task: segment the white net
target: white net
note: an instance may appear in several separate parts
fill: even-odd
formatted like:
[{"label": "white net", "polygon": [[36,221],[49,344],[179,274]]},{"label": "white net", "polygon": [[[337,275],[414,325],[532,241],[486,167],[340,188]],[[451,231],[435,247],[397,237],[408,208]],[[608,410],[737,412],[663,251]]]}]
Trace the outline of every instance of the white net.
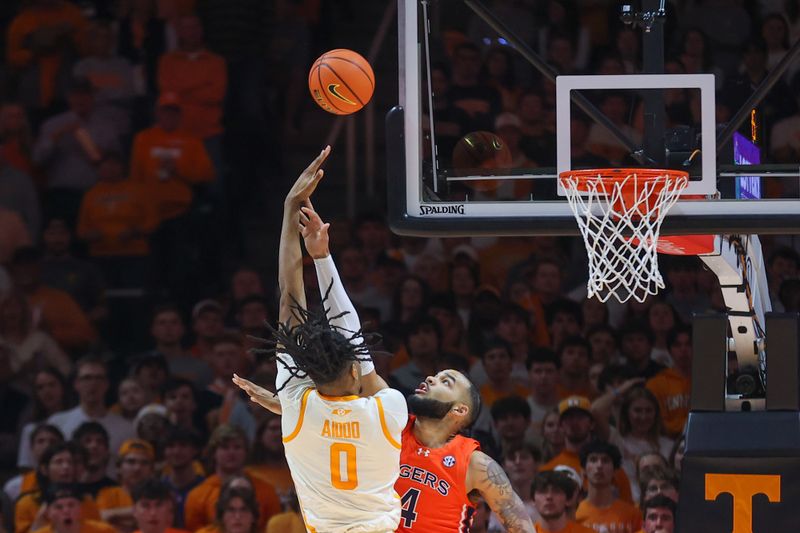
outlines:
[{"label": "white net", "polygon": [[657,246],[661,225],[668,211],[672,207],[688,184],[688,175],[682,171],[624,170],[627,174],[614,170],[572,171],[560,174],[561,182],[584,239],[589,261],[588,298],[596,297],[605,303],[612,295],[622,303],[632,298],[640,302],[664,288],[664,282],[658,267]]}]

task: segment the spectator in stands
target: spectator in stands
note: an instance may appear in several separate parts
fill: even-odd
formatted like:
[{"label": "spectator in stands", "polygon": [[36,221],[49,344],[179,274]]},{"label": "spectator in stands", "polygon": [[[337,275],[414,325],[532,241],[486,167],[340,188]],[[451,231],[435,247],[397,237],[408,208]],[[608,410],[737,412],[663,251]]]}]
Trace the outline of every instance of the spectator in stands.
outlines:
[{"label": "spectator in stands", "polygon": [[281,436],[281,418],[268,413],[263,421],[259,424],[250,460],[250,471],[268,481],[272,484],[284,503],[290,501],[290,495],[293,490],[293,482],[285,456],[283,442]]},{"label": "spectator in stands", "polygon": [[246,434],[237,427],[223,424],[217,427],[211,437],[208,447],[208,454],[213,463],[214,473],[187,494],[185,509],[185,525],[192,532],[212,523],[216,515],[216,503],[219,497],[223,483],[235,476],[242,476],[249,480],[259,504],[259,528],[263,528],[270,517],[280,511],[280,501],[273,487],[268,483],[257,477],[246,474],[244,469],[248,450]]},{"label": "spectator in stands", "polygon": [[643,469],[639,477],[641,500],[642,504],[657,496],[665,496],[677,504],[679,495],[679,480],[677,475],[671,468],[660,465],[654,465]]},{"label": "spectator in stands", "polygon": [[167,48],[167,34],[164,20],[157,17],[156,4],[153,0],[135,0],[130,3],[128,12],[124,13],[118,24],[117,34],[118,38],[117,48],[120,55],[126,58],[135,67],[135,85],[138,93],[157,94],[157,76],[158,60]]},{"label": "spectator in stands", "polygon": [[206,49],[201,21],[196,15],[182,16],[174,23],[178,39],[178,49],[163,55],[160,60],[158,72],[158,83],[160,92],[176,93],[181,102],[182,112],[182,128],[194,134],[205,141],[206,147],[216,168],[220,170],[221,156],[222,111],[227,85],[226,63],[222,57]]},{"label": "spectator in stands", "polygon": [[179,528],[184,526],[185,501],[189,492],[203,481],[205,477],[201,466],[197,461],[204,442],[199,434],[192,429],[171,427],[163,440],[164,448],[164,469],[162,479],[169,487],[172,492],[175,504],[175,516],[174,525]]},{"label": "spectator in stands", "polygon": [[146,405],[151,400],[149,392],[145,388],[139,380],[134,377],[129,377],[122,380],[119,384],[117,390],[117,394],[118,402],[111,407],[111,411],[122,416],[125,420],[133,421],[136,417],[140,409]]},{"label": "spectator in stands", "polygon": [[450,286],[449,288],[455,299],[456,311],[461,319],[465,329],[470,325],[470,318],[474,295],[480,281],[480,275],[477,265],[471,262],[467,263],[463,262],[459,263],[457,262],[452,265],[450,273]]},{"label": "spectator in stands", "polygon": [[658,402],[664,430],[667,436],[674,438],[682,433],[688,416],[691,387],[691,369],[693,356],[692,339],[692,329],[687,326],[680,326],[670,332],[667,338],[667,346],[674,365],[670,368],[666,368],[647,381],[646,387],[654,395]]},{"label": "spectator in stands", "polygon": [[169,304],[164,304],[155,308],[153,312],[150,333],[155,342],[155,346],[149,353],[165,357],[169,367],[169,373],[174,376],[189,379],[201,387],[211,382],[212,378],[211,370],[207,361],[193,356],[185,351],[182,344],[185,333],[185,329],[181,312],[176,306]]},{"label": "spectator in stands", "polygon": [[109,449],[119,449],[124,440],[133,437],[133,428],[131,424],[118,415],[109,412],[105,404],[105,397],[109,386],[107,366],[102,359],[92,356],[85,356],[77,361],[73,385],[78,394],[79,402],[77,407],[52,415],[47,422],[58,427],[67,439],[71,438],[75,430],[83,423],[87,421],[97,421],[105,428],[109,436]]},{"label": "spectator in stands", "polygon": [[76,483],[66,483],[51,486],[45,494],[42,500],[46,509],[43,514],[49,524],[35,530],[38,533],[116,533],[116,529],[110,525],[95,519],[87,518],[86,514],[83,509],[85,504],[82,491]]},{"label": "spectator in stands", "polygon": [[619,450],[612,444],[598,440],[587,443],[582,449],[580,457],[582,466],[585,470],[588,483],[588,497],[579,504],[576,517],[581,524],[596,530],[610,530],[637,531],[641,528],[642,520],[640,513],[632,504],[622,500],[615,494],[614,487],[615,472],[620,468],[621,458]]},{"label": "spectator in stands", "polygon": [[156,403],[152,403],[142,408],[135,419],[133,424],[138,438],[149,443],[155,452],[157,460],[161,461],[162,444],[163,438],[170,426],[167,409],[163,405]]},{"label": "spectator in stands", "polygon": [[[18,103],[8,102],[0,105],[0,160],[33,180],[37,185],[41,185],[37,180],[38,176],[35,170],[32,159],[33,139],[32,130],[23,106]],[[29,227],[33,235],[35,229]]]},{"label": "spectator in stands", "polygon": [[74,76],[88,79],[92,86],[97,108],[104,112],[126,132],[130,131],[132,104],[136,93],[134,68],[126,58],[115,55],[115,43],[114,30],[110,22],[95,19],[89,27],[87,43],[87,55],[73,67]]},{"label": "spectator in stands", "polygon": [[265,296],[266,292],[264,286],[260,273],[257,269],[247,266],[241,266],[232,275],[230,284],[232,300],[231,302],[231,310],[235,312],[238,304],[246,297],[252,295],[258,295]]},{"label": "spectator in stands", "polygon": [[92,322],[96,324],[108,316],[108,310],[105,299],[105,283],[99,269],[91,262],[80,259],[74,256],[72,252],[73,238],[72,229],[64,217],[52,217],[45,224],[42,241],[44,256],[42,263],[42,280],[45,285],[67,292],[80,306]]},{"label": "spectator in stands", "polygon": [[498,400],[512,396],[526,397],[529,389],[517,383],[511,377],[512,368],[511,347],[507,342],[499,338],[486,341],[485,349],[481,355],[481,360],[487,376],[487,382],[480,389],[480,393],[485,406],[490,407]]},{"label": "spectator in stands", "polygon": [[[511,378],[519,385],[528,386],[528,374],[526,366],[532,347],[530,342],[531,336],[530,330],[531,316],[523,307],[515,304],[506,304],[495,318],[496,322],[494,329],[494,335],[508,345],[512,358]],[[482,384],[485,380],[485,370],[482,363],[474,365],[471,374],[476,384]]]},{"label": "spectator in stands", "polygon": [[[595,434],[595,408],[588,398],[577,396],[572,396],[561,401],[558,408],[560,425],[565,437],[565,445],[563,450],[540,468],[540,470],[552,470],[559,465],[564,465],[573,468],[580,476],[584,475],[580,454],[585,445],[592,441]],[[630,483],[623,469],[616,468],[613,474],[613,483],[616,487],[620,496],[624,501],[632,502],[631,489]],[[601,439],[604,435],[598,435]]]},{"label": "spectator in stands", "polygon": [[100,160],[98,167],[99,181],[87,191],[81,204],[77,232],[78,236],[88,244],[90,254],[101,267],[109,284],[117,288],[142,288],[147,280],[150,248],[147,236],[157,228],[159,221],[154,208],[145,190],[137,183],[126,177],[126,168],[122,153],[106,152]]},{"label": "spectator in stands", "polygon": [[[530,424],[530,409],[525,399],[519,396],[510,396],[496,401],[489,410],[493,426],[493,435],[497,435],[497,440],[492,436],[492,442],[485,439],[478,439],[486,442],[485,452],[491,456],[500,458],[510,449],[524,445],[527,430]],[[476,424],[476,429],[481,425],[479,420]]]},{"label": "spectator in stands", "polygon": [[770,297],[774,310],[778,311],[780,302],[779,294],[780,288],[784,281],[791,279],[797,279],[800,272],[800,254],[792,248],[786,247],[779,247],[770,254],[766,262],[767,272],[767,279],[769,287]]},{"label": "spectator in stands", "polygon": [[562,452],[565,446],[565,438],[563,430],[560,424],[560,418],[557,408],[546,414],[542,422],[542,426],[541,433],[543,442],[542,449],[543,462],[547,462]]},{"label": "spectator in stands", "polygon": [[20,291],[12,290],[0,299],[0,341],[7,352],[7,361],[10,367],[9,381],[13,382],[22,390],[29,390],[35,374],[46,366],[56,368],[61,374],[66,375],[70,373],[72,365],[71,361],[50,335],[34,326],[33,321],[34,317],[26,298]]},{"label": "spectator in stands", "polygon": [[[641,143],[641,133],[629,124],[630,108],[630,103],[625,93],[608,91],[604,96],[600,104],[600,109],[624,135],[635,143]],[[629,151],[602,125],[596,123],[591,126],[587,142],[590,151],[608,160],[615,165],[621,165]]]},{"label": "spectator in stands", "polygon": [[[131,367],[130,374],[144,389],[146,397],[150,403],[149,405],[159,405],[163,388],[169,377],[169,367],[166,359],[163,355],[154,352],[150,352],[142,355],[135,359]],[[134,417],[134,422],[138,417],[141,412],[141,408]]]},{"label": "spectator in stands", "polygon": [[548,330],[550,337],[550,342],[553,349],[557,350],[568,337],[576,336],[580,336],[582,328],[582,315],[580,305],[573,301],[565,299],[559,299],[553,303],[547,313],[548,319]]},{"label": "spectator in stands", "polygon": [[611,162],[605,157],[592,150],[592,148],[588,143],[590,134],[592,130],[592,122],[589,117],[579,110],[571,114],[570,121],[570,148],[573,164],[573,168],[579,169],[586,168],[606,168],[611,166]]},{"label": "spectator in stands", "polygon": [[481,76],[483,83],[497,91],[501,97],[502,110],[508,112],[516,112],[518,107],[519,99],[523,89],[516,81],[514,65],[514,55],[503,46],[496,46],[487,51],[481,71]]},{"label": "spectator in stands", "polygon": [[213,373],[212,380],[205,392],[202,411],[206,413],[209,408],[220,407],[226,399],[232,399],[241,403],[238,394],[230,395],[231,391],[237,391],[237,387],[232,383],[231,378],[232,374],[246,375],[251,362],[247,353],[241,335],[234,333],[225,333],[213,342],[209,364]]},{"label": "spectator in stands", "polygon": [[[39,486],[36,491],[22,495],[16,503],[14,511],[15,533],[27,533],[46,526],[49,521],[46,513],[40,512],[42,505],[46,505],[45,497],[53,485],[76,483],[78,479],[78,472],[85,460],[86,454],[85,450],[71,443],[59,443],[50,447],[43,453],[37,470]],[[100,516],[94,500],[86,493],[80,500],[81,518],[99,520]]]},{"label": "spectator in stands", "polygon": [[626,365],[634,376],[649,379],[653,377],[666,367],[651,358],[653,343],[653,334],[648,325],[642,322],[635,321],[629,323],[619,331],[621,355],[625,358]]},{"label": "spectator in stands", "polygon": [[353,225],[354,236],[359,247],[367,258],[368,265],[368,270],[373,271],[380,257],[386,254],[391,245],[391,235],[388,228],[385,217],[382,213],[374,212],[364,212],[358,216]]},{"label": "spectator in stands", "polygon": [[544,103],[542,94],[534,89],[529,89],[521,95],[518,112],[521,120],[521,127],[522,137],[520,144],[523,151],[530,160],[541,166],[551,165],[555,163],[556,142],[554,133],[549,129],[544,112]]},{"label": "spectator in stands", "polygon": [[[453,105],[449,98],[450,84],[450,71],[449,66],[441,62],[431,64],[431,82],[434,124],[437,141],[437,147],[441,163],[445,167],[450,165],[452,152],[458,141],[465,135],[470,132],[470,117],[464,110]],[[421,123],[423,130],[427,132],[430,127],[430,118],[427,109],[424,109]],[[429,152],[429,147],[423,148]]]},{"label": "spectator in stands", "polygon": [[558,359],[553,352],[545,348],[541,348],[534,351],[528,359],[528,367],[530,383],[530,393],[527,398],[528,403],[531,409],[531,430],[535,436],[541,437],[545,417],[556,408],[559,400],[557,385],[558,381]]},{"label": "spectator in stands", "polygon": [[204,425],[201,420],[198,420],[198,415],[203,416],[198,411],[196,393],[194,385],[192,381],[184,378],[172,378],[166,382],[163,388],[163,403],[167,410],[169,420],[172,426],[176,428],[196,432],[201,435],[205,435]]},{"label": "spectator in stands", "polygon": [[27,107],[40,111],[48,110],[54,102],[62,100],[64,95],[64,85],[73,61],[82,53],[85,46],[86,21],[78,7],[64,0],[34,0],[29,2],[21,9],[8,28],[7,39],[7,61],[19,74],[18,88],[20,97]]},{"label": "spectator in stands", "polygon": [[85,490],[95,499],[102,489],[115,485],[114,481],[107,475],[110,457],[109,446],[109,436],[105,428],[99,422],[89,421],[80,425],[73,434],[72,440],[87,451],[87,460],[79,480]]},{"label": "spectator in stands", "polygon": [[645,501],[642,506],[643,522],[643,527],[641,531],[644,533],[674,533],[676,526],[677,506],[675,502],[666,496],[658,495]]},{"label": "spectator in stands", "polygon": [[392,302],[392,314],[391,319],[394,326],[401,329],[406,326],[425,313],[431,296],[430,288],[425,281],[418,277],[413,275],[409,275],[399,282],[395,290]]},{"label": "spectator in stands", "polygon": [[247,337],[255,337],[263,339],[271,337],[266,325],[270,321],[267,304],[267,300],[263,296],[255,295],[251,295],[240,301],[236,316],[236,320],[239,326],[240,332],[249,349],[261,345],[256,341],[250,341]]},{"label": "spectator in stands", "polygon": [[34,468],[38,462],[31,454],[31,448],[23,444],[31,441],[32,435],[36,428],[45,423],[51,415],[68,408],[68,387],[65,377],[57,370],[53,368],[44,368],[36,373],[33,379],[33,390],[30,407],[30,411],[25,413],[25,418],[28,422],[22,427],[17,462],[17,466],[21,468]]},{"label": "spectator in stands", "polygon": [[21,248],[16,251],[9,267],[14,284],[26,297],[34,317],[40,317],[40,322],[33,325],[47,329],[61,348],[70,353],[78,353],[86,349],[96,339],[96,333],[87,316],[71,296],[63,291],[43,285],[41,278],[41,252],[34,248]]},{"label": "spectator in stands", "polygon": [[[370,307],[385,307],[385,298],[371,281],[368,276],[369,263],[366,255],[362,249],[351,245],[341,250],[338,255],[338,260],[342,282],[355,305]],[[385,318],[388,318],[388,309],[386,309],[387,314]],[[328,289],[324,286],[323,291]]]},{"label": "spectator in stands", "polygon": [[589,377],[590,355],[590,345],[580,336],[570,336],[563,340],[557,353],[559,364],[559,372],[557,389],[559,398],[563,399],[572,396],[581,396],[592,397],[592,386]]},{"label": "spectator in stands", "polygon": [[491,131],[493,117],[499,114],[502,107],[501,97],[496,90],[481,83],[479,79],[481,60],[480,49],[471,42],[465,42],[455,47],[453,52],[452,63],[452,84],[450,88],[450,98],[454,105],[467,113],[471,118],[469,129],[473,131],[478,130]]},{"label": "spectator in stands", "polygon": [[39,235],[41,220],[39,201],[32,177],[17,168],[4,156],[0,154],[0,206],[18,215],[27,231],[27,236],[34,241]]},{"label": "spectator in stands", "polygon": [[390,382],[392,386],[400,391],[406,396],[411,395],[421,382],[431,375],[435,375],[439,369],[440,351],[440,341],[441,335],[438,322],[432,317],[424,316],[409,325],[406,331],[404,342],[409,358],[407,363],[393,371],[390,376]]},{"label": "spectator in stands", "polygon": [[47,120],[42,126],[33,151],[34,162],[43,168],[46,174],[46,194],[44,200],[45,206],[50,214],[63,216],[74,222],[83,193],[98,181],[99,169],[96,165],[102,160],[106,152],[119,152],[122,128],[95,106],[91,84],[86,78],[77,78],[70,84],[69,97],[70,109]]},{"label": "spectator in stands", "polygon": [[586,333],[585,337],[590,346],[591,359],[593,363],[598,363],[606,365],[617,360],[619,356],[617,349],[617,344],[616,335],[613,329],[606,325],[600,325],[592,328]]},{"label": "spectator in stands", "polygon": [[469,357],[469,350],[466,343],[465,328],[460,319],[456,313],[455,302],[451,293],[439,293],[431,298],[430,304],[428,308],[428,314],[436,319],[439,323],[442,334],[441,349],[444,354],[448,354],[466,357]]},{"label": "spectator in stands", "polygon": [[30,432],[28,438],[20,441],[19,446],[26,449],[32,461],[32,468],[8,480],[3,486],[3,490],[11,501],[16,501],[20,495],[35,491],[39,488],[37,474],[40,459],[49,447],[63,442],[64,438],[60,431],[53,426],[46,424],[39,424]]},{"label": "spectator in stands", "polygon": [[637,458],[646,453],[659,453],[666,458],[672,447],[673,441],[661,435],[662,424],[657,400],[647,389],[639,386],[630,389],[625,393],[620,412],[618,427],[620,439],[614,439],[622,454],[622,465],[630,479],[635,480]]},{"label": "spectator in stands", "polygon": [[119,530],[131,533],[136,529],[136,521],[133,507],[134,501],[132,496],[137,486],[153,476],[155,455],[153,447],[147,442],[140,439],[129,439],[122,444],[117,455],[117,464],[119,471],[119,485],[105,488],[100,491],[95,500],[103,520],[112,524]]},{"label": "spectator in stands", "polygon": [[215,176],[214,167],[203,144],[194,131],[180,128],[184,110],[180,97],[176,93],[166,92],[159,97],[155,113],[156,121],[152,127],[140,131],[135,137],[131,157],[131,179],[145,187],[151,200],[155,203],[159,220],[163,222],[183,215],[191,207],[193,195],[192,186],[212,181]]},{"label": "spectator in stands", "polygon": [[162,481],[155,479],[147,479],[135,487],[132,492],[133,500],[133,514],[140,533],[187,533],[182,530],[174,529],[175,502],[169,486]]},{"label": "spectator in stands", "polygon": [[[532,489],[532,485],[538,470],[538,465],[541,460],[541,453],[537,447],[527,443],[517,446],[509,446],[502,458],[502,465],[515,492],[523,502],[532,522],[539,520],[540,516],[536,509]],[[492,512],[489,529],[493,530],[502,527],[496,515]]]},{"label": "spectator in stands", "polygon": [[205,299],[195,304],[192,310],[192,327],[195,338],[195,344],[191,347],[189,351],[193,357],[203,360],[210,354],[212,341],[223,333],[224,329],[224,312],[222,306],[217,300],[211,299]]},{"label": "spectator in stands", "polygon": [[668,335],[678,323],[679,319],[675,311],[670,304],[662,301],[654,301],[647,312],[647,318],[650,329],[653,333],[653,346],[650,358],[656,361],[667,367],[671,367],[673,362],[669,354],[669,350],[667,346],[667,339]]},{"label": "spectator in stands", "polygon": [[[234,480],[223,487],[220,497],[216,505],[215,522],[200,530],[201,533],[254,533],[258,532],[259,512],[259,506],[255,498],[252,488],[247,486],[242,486]],[[286,520],[288,513],[281,513],[271,517],[266,531],[283,531],[294,533],[298,526],[306,530],[301,518],[298,525],[291,520]]]},{"label": "spectator in stands", "polygon": [[569,518],[567,511],[568,501],[572,499],[577,489],[574,482],[565,473],[550,471],[545,471],[537,474],[531,489],[533,493],[535,507],[540,516],[535,525],[538,533],[559,533],[563,532],[576,533],[590,533],[594,530],[580,525]]}]

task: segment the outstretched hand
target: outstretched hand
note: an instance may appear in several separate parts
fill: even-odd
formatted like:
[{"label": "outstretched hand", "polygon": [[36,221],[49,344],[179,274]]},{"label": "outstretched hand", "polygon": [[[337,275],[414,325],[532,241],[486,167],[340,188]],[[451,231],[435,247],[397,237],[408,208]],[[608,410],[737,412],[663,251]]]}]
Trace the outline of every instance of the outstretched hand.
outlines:
[{"label": "outstretched hand", "polygon": [[264,388],[255,384],[248,380],[240,377],[235,373],[232,378],[233,383],[246,393],[251,400],[266,409],[276,414],[282,414],[280,403],[275,394]]},{"label": "outstretched hand", "polygon": [[304,201],[305,205],[300,208],[299,219],[300,232],[304,240],[305,247],[312,258],[317,259],[326,257],[330,254],[329,247],[329,238],[328,233],[329,223],[324,223],[318,213],[315,210],[309,198]]},{"label": "outstretched hand", "polygon": [[309,198],[316,188],[325,171],[320,168],[330,153],[332,147],[326,146],[321,152],[300,175],[288,193],[286,199],[286,203],[292,207],[296,207]]}]

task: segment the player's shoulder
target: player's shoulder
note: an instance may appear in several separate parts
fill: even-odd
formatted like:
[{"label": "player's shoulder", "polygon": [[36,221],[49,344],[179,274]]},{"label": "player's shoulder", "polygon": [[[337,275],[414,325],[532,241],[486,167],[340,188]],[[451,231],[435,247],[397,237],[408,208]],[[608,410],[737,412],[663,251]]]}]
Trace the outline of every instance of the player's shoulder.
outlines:
[{"label": "player's shoulder", "polygon": [[408,414],[408,409],[405,397],[401,392],[393,388],[387,387],[375,393],[372,397],[379,401],[383,409],[390,412],[402,414],[404,413],[407,418]]}]

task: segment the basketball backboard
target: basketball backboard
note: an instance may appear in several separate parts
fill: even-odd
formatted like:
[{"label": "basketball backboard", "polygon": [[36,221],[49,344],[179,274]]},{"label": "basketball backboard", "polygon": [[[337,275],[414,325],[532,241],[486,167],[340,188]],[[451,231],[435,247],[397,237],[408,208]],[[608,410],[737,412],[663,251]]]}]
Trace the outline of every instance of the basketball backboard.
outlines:
[{"label": "basketball backboard", "polygon": [[[559,75],[547,64],[538,71],[531,66],[531,50],[524,50],[513,38],[522,36],[500,32],[478,18],[465,25],[477,49],[455,44],[447,20],[473,2],[461,0],[399,0],[400,64],[399,104],[387,117],[391,225],[397,233],[416,235],[519,235],[523,234],[578,235],[578,226],[557,182],[558,173],[580,167],[674,168],[690,171],[691,183],[680,200],[671,209],[661,229],[663,235],[740,233],[781,234],[800,233],[800,161],[777,164],[762,139],[773,128],[756,110],[731,138],[729,132],[717,143],[725,125],[716,123],[718,118],[737,114],[726,95],[717,102],[718,86],[714,74],[684,74],[670,64],[658,74]],[[532,91],[514,95],[519,103],[510,107],[502,90],[486,90],[483,82],[470,88],[468,79],[492,53],[516,67],[518,86],[534,87]],[[611,58],[608,65],[593,65],[588,71],[613,72],[617,66]],[[529,119],[539,113],[542,132],[530,127]],[[509,27],[525,32],[523,21],[505,20]],[[757,163],[750,174],[740,168],[745,163]],[[588,131],[576,132],[582,123]]]}]

